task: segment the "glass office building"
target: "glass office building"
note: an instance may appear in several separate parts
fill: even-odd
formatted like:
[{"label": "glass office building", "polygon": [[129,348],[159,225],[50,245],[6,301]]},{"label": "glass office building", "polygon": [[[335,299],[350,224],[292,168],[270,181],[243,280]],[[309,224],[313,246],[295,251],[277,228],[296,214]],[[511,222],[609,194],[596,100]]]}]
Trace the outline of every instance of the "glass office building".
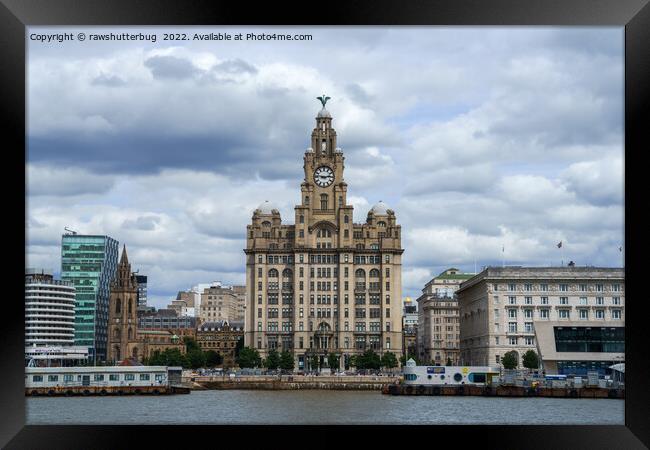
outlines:
[{"label": "glass office building", "polygon": [[147,275],[136,275],[136,279],[138,284],[137,299],[137,304],[138,308],[143,309],[147,307]]},{"label": "glass office building", "polygon": [[108,309],[110,290],[110,284],[116,274],[118,259],[118,241],[107,236],[95,235],[81,235],[73,233],[62,235],[61,280],[71,281],[76,290],[74,345],[79,346],[86,346],[89,350],[89,359],[96,361],[104,361],[106,357],[108,314]]}]

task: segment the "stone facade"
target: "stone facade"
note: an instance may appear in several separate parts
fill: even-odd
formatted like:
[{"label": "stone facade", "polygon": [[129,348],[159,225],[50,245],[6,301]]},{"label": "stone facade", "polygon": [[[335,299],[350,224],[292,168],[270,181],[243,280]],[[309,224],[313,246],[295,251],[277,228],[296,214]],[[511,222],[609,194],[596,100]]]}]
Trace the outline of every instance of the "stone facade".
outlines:
[{"label": "stone facade", "polygon": [[163,351],[168,348],[177,348],[184,354],[185,348],[178,337],[168,330],[160,331],[138,330],[137,299],[138,287],[136,275],[131,272],[131,266],[128,260],[126,248],[124,247],[118,267],[116,276],[111,285],[109,304],[109,323],[108,354],[107,361],[112,362],[117,362],[130,358],[141,361],[156,350]]},{"label": "stone facade", "polygon": [[426,284],[422,291],[422,295],[417,299],[419,312],[418,323],[418,354],[421,362],[442,365],[446,365],[448,358],[453,365],[458,365],[460,353],[460,336],[459,307],[455,293],[462,283],[476,274],[461,273],[457,268],[450,268],[441,273]]},{"label": "stone facade", "polygon": [[519,364],[524,353],[531,349],[536,351],[535,332],[535,323],[540,321],[549,322],[563,322],[566,326],[594,321],[604,324],[620,325],[624,323],[624,268],[573,267],[490,267],[462,284],[457,292],[460,309],[461,365],[499,365],[501,357],[510,350],[517,351]]},{"label": "stone facade", "polygon": [[219,321],[217,322],[207,322],[202,324],[196,331],[196,340],[200,348],[205,351],[212,350],[220,354],[223,358],[223,368],[235,367],[236,363],[236,349],[238,341],[244,337],[244,322],[237,322]]},{"label": "stone facade", "polygon": [[199,318],[200,322],[230,321],[243,322],[246,300],[245,287],[241,286],[227,286],[215,285],[205,289],[201,294],[201,302],[199,310]]},{"label": "stone facade", "polygon": [[353,224],[353,206],[347,203],[347,184],[344,179],[344,156],[337,144],[337,134],[333,128],[331,115],[324,107],[318,114],[311,138],[311,146],[304,154],[304,179],[300,186],[301,200],[295,207],[295,224],[283,224],[278,210],[268,200],[254,211],[251,224],[247,226],[247,246],[245,250],[247,265],[246,345],[256,348],[264,358],[270,348],[285,349],[294,354],[296,370],[307,369],[312,355],[318,356],[324,364],[328,352],[341,353],[341,367],[349,356],[362,353],[370,347],[380,354],[388,350],[400,355],[402,343],[401,326],[401,227],[397,224],[395,213],[381,201],[369,211],[365,223]]}]

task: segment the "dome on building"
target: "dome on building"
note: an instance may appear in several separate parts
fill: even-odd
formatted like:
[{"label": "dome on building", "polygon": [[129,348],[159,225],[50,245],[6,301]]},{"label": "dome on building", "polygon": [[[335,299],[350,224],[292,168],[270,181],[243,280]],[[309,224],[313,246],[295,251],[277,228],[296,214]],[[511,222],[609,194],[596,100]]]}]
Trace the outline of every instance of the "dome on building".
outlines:
[{"label": "dome on building", "polygon": [[265,214],[272,215],[274,210],[278,211],[276,207],[271,203],[267,200],[266,200],[261,204],[260,204],[256,211],[260,213],[261,214]]},{"label": "dome on building", "polygon": [[320,118],[331,118],[331,115],[328,110],[327,110],[323,107],[318,113],[317,117]]},{"label": "dome on building", "polygon": [[343,153],[342,149],[340,147],[336,147],[335,152],[335,153],[340,154],[338,153]]},{"label": "dome on building", "polygon": [[308,147],[306,151],[306,153],[314,153],[314,151],[312,147]]},{"label": "dome on building", "polygon": [[384,202],[380,200],[379,202],[372,207],[371,212],[372,212],[376,215],[387,215],[389,207]]}]

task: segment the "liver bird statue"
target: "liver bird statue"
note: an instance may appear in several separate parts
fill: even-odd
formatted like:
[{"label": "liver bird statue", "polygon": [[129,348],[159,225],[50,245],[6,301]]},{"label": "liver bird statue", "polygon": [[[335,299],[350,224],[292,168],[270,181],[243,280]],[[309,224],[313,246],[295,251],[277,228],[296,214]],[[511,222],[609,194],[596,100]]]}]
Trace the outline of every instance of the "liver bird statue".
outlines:
[{"label": "liver bird statue", "polygon": [[316,98],[322,103],[324,109],[327,102],[331,97],[327,96],[324,94],[321,96]]}]

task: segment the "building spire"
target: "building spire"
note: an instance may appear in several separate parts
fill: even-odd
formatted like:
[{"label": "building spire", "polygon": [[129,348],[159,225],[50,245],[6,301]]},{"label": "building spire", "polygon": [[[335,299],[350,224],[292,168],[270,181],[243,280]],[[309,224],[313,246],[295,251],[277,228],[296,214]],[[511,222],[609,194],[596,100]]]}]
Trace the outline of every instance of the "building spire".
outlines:
[{"label": "building spire", "polygon": [[126,248],[125,244],[124,243],[123,250],[120,261],[120,265],[127,265],[129,264],[128,259]]}]

